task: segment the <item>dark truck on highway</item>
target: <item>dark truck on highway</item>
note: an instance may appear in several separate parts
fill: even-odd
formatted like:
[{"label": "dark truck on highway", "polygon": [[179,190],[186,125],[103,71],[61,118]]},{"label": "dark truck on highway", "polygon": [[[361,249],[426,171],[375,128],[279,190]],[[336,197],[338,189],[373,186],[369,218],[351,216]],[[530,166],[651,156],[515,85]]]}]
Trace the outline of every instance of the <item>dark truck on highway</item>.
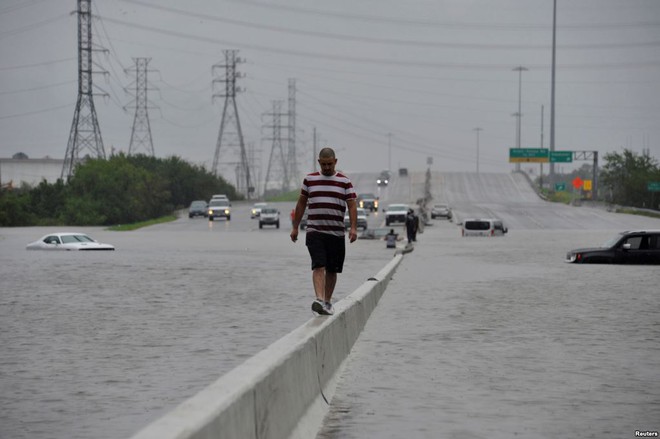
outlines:
[{"label": "dark truck on highway", "polygon": [[378,198],[374,194],[368,193],[362,193],[364,194],[359,194],[357,198],[358,206],[359,207],[372,212],[378,211]]}]

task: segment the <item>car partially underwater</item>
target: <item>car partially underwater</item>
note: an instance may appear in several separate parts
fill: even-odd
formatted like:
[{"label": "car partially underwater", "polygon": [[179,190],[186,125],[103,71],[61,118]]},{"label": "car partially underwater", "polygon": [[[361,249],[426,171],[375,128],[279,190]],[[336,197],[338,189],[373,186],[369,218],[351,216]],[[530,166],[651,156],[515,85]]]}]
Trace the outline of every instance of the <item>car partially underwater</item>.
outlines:
[{"label": "car partially underwater", "polygon": [[619,233],[599,247],[574,249],[567,252],[565,262],[570,263],[583,264],[587,263],[612,264],[651,264],[656,265],[660,264],[660,230],[637,230]]},{"label": "car partially underwater", "polygon": [[98,250],[114,251],[115,247],[111,244],[101,243],[95,240],[88,235],[83,233],[67,232],[62,232],[58,233],[53,233],[45,235],[38,240],[31,243],[26,246],[26,250],[83,251],[100,251]]}]

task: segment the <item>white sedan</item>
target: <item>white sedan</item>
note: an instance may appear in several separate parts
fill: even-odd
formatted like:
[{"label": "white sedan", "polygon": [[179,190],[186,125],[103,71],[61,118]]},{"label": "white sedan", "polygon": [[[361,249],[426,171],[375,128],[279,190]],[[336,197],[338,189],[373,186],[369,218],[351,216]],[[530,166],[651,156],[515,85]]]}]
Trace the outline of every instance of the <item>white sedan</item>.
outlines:
[{"label": "white sedan", "polygon": [[82,233],[53,233],[44,236],[40,239],[27,245],[26,250],[57,250],[78,251],[101,250],[115,250],[114,246],[98,242],[87,235]]}]

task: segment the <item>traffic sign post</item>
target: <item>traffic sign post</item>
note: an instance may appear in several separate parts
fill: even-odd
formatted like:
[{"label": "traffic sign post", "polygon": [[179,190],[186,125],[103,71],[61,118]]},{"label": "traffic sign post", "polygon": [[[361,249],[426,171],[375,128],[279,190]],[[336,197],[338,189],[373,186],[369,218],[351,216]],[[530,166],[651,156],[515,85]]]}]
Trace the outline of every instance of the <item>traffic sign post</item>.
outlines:
[{"label": "traffic sign post", "polygon": [[660,192],[660,182],[649,182],[647,186],[648,191],[653,192]]},{"label": "traffic sign post", "polygon": [[576,177],[572,180],[572,184],[575,189],[578,190],[582,188],[584,182],[583,181],[580,177]]},{"label": "traffic sign post", "polygon": [[510,148],[509,163],[549,163],[548,153],[550,151],[546,148]]},{"label": "traffic sign post", "polygon": [[572,163],[573,159],[573,151],[550,151],[549,156],[549,161],[552,163]]}]

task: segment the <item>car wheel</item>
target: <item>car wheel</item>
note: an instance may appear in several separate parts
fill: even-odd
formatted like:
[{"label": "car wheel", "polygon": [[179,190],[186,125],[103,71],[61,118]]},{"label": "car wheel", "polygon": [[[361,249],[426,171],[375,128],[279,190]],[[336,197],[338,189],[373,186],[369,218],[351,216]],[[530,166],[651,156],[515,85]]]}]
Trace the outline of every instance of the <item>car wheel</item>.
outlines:
[{"label": "car wheel", "polygon": [[386,221],[386,226],[389,226],[390,224],[390,223],[387,219]]},{"label": "car wheel", "polygon": [[280,227],[280,225],[279,220],[276,224],[276,228],[279,229]]},{"label": "car wheel", "polygon": [[209,218],[209,221],[214,221],[214,217],[212,216],[207,217]]},{"label": "car wheel", "polygon": [[230,221],[231,217],[231,215],[230,215],[226,217],[227,221]]},{"label": "car wheel", "polygon": [[262,229],[263,227],[263,225],[260,221],[259,223],[259,228]]},{"label": "car wheel", "polygon": [[189,218],[193,218],[193,215],[191,214],[189,214]]}]

